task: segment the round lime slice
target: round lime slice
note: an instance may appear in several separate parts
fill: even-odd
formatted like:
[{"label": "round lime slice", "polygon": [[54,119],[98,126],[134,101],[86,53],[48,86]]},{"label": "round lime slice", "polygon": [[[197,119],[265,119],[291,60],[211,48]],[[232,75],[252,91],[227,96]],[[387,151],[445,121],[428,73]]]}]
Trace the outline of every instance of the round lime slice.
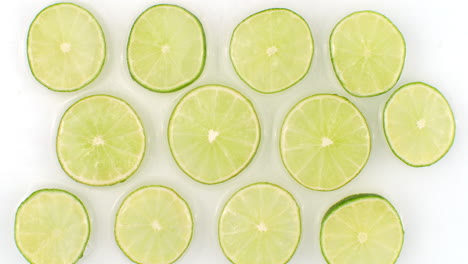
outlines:
[{"label": "round lime slice", "polygon": [[410,83],[399,88],[390,98],[386,104],[383,115],[384,130],[388,144],[395,155],[401,160],[409,165],[417,167],[430,165],[441,159],[449,150],[453,143],[455,135],[455,122],[453,114],[449,104],[442,94],[435,88],[423,83]]},{"label": "round lime slice", "polygon": [[143,158],[145,150],[145,135],[143,127],[139,118],[133,109],[123,100],[107,95],[93,95],[80,100],[67,109],[62,118],[58,129],[56,147],[59,161],[63,169],[70,177],[79,182],[90,185],[98,186],[111,185],[124,181],[137,170]]},{"label": "round lime slice", "polygon": [[243,188],[233,195],[226,204],[221,214],[219,221],[219,238],[221,247],[225,255],[232,263],[241,264],[283,264],[289,261],[294,254],[298,245],[301,234],[301,221],[300,210],[294,198],[290,193],[278,186],[268,183],[256,183]]},{"label": "round lime slice", "polygon": [[388,91],[395,85],[399,78],[402,71],[405,59],[406,48],[404,38],[396,26],[387,18],[381,14],[371,11],[363,11],[350,14],[339,22],[335,27],[330,37],[330,41],[329,45],[332,63],[337,77],[343,86],[350,94],[360,97],[366,97],[379,95]]},{"label": "round lime slice", "polygon": [[307,23],[302,17],[290,10],[286,9],[268,9],[252,15],[241,22],[235,29],[232,35],[230,46],[230,57],[235,70],[241,79],[256,91],[263,93],[275,93],[286,89],[292,86],[301,80],[309,70],[312,60],[314,49],[314,45],[311,32]]},{"label": "round lime slice", "polygon": [[330,208],[325,215],[322,221],[320,240],[322,253],[328,263],[333,264],[374,263],[385,264],[391,264],[395,263],[403,246],[404,232],[400,217],[394,207],[384,198],[375,194],[359,194],[345,198]]},{"label": "round lime slice", "polygon": [[106,47],[104,35],[101,27],[95,17],[87,10],[77,5],[69,3],[58,3],[50,6],[44,9],[36,16],[29,29],[27,41],[27,52],[29,64],[32,73],[37,80],[49,89],[56,91],[73,91],[82,88],[93,81],[99,74],[104,64],[106,53]]},{"label": "round lime slice", "polygon": [[193,222],[189,206],[176,192],[166,187],[160,186],[146,186],[136,190],[125,199],[117,212],[115,224],[115,237],[119,246],[126,256],[136,263],[155,264],[167,264],[175,262],[185,251],[190,243],[192,237],[193,227]]},{"label": "round lime slice", "polygon": [[254,156],[259,145],[260,137],[260,127],[258,118],[254,108],[248,99],[234,89],[218,85],[207,85],[195,89],[186,94],[180,101],[175,108],[170,119],[168,129],[168,137],[170,149],[175,160],[181,169],[192,178],[202,183],[209,184],[219,183],[227,180],[238,174],[247,166]]},{"label": "round lime slice", "polygon": [[130,73],[134,80],[147,89],[159,92],[170,92],[178,90],[188,85],[196,80],[202,72],[205,64],[206,46],[204,31],[200,21],[192,14],[179,6],[162,4],[151,7],[145,11],[136,19],[129,36],[127,50],[127,61]]},{"label": "round lime slice", "polygon": [[90,221],[86,209],[80,200],[72,194],[63,190],[55,189],[42,189],[31,194],[26,200],[22,202],[17,211],[15,222],[15,238],[17,247],[23,255],[30,263],[39,264],[52,264],[75,263],[82,257],[90,235]]},{"label": "round lime slice", "polygon": [[283,123],[280,136],[280,152],[284,165],[291,175],[302,185],[313,190],[327,191],[334,190],[341,187],[357,176],[366,164],[370,154],[371,144],[370,132],[364,117],[356,107],[344,97],[327,94],[321,94],[308,97],[301,101],[290,110]]}]

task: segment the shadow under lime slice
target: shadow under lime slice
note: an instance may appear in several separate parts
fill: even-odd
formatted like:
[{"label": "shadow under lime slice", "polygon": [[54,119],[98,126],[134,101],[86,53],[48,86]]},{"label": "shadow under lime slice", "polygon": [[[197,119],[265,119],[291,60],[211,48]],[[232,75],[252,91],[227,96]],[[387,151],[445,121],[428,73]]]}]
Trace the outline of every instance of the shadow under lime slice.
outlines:
[{"label": "shadow under lime slice", "polygon": [[137,170],[143,158],[145,150],[145,136],[143,127],[139,118],[133,109],[123,100],[107,95],[94,95],[82,99],[75,103],[64,113],[59,126],[57,136],[57,153],[60,164],[66,173],[75,180],[85,184],[97,186],[110,185],[124,181]]},{"label": "shadow under lime slice", "polygon": [[168,127],[168,137],[170,149],[175,160],[181,169],[192,178],[202,183],[213,184],[225,181],[235,176],[247,166],[257,151],[260,139],[260,127],[258,118],[254,108],[248,99],[234,89],[218,85],[207,85],[195,89],[186,94],[180,101],[175,108],[170,119]]},{"label": "shadow under lime slice", "polygon": [[186,250],[192,238],[193,222],[189,206],[176,192],[168,188],[161,186],[145,186],[133,192],[124,200],[117,213],[115,223],[115,237],[118,244],[121,249],[126,256],[136,263],[153,264],[167,264],[175,262]]},{"label": "shadow under lime slice", "polygon": [[72,194],[62,190],[56,189],[42,189],[31,194],[26,200],[22,202],[17,211],[15,222],[15,239],[17,247],[23,255],[30,263],[39,264],[51,264],[76,263],[82,256],[88,241],[90,233],[90,222],[86,209],[79,199]]},{"label": "shadow under lime slice", "polygon": [[453,143],[455,135],[455,122],[453,114],[449,104],[442,94],[435,88],[423,83],[410,83],[399,88],[390,98],[386,104],[383,115],[384,130],[387,141],[394,154],[401,160],[409,165],[418,167],[431,165],[441,159],[449,150]]},{"label": "shadow under lime slice", "polygon": [[314,49],[312,34],[307,23],[302,17],[290,10],[278,8],[265,10],[250,16],[241,22],[235,29],[232,35],[230,46],[230,57],[233,65],[240,78],[255,90],[264,93],[275,93],[286,89],[292,86],[303,78],[309,70],[312,60]]},{"label": "shadow under lime slice", "polygon": [[204,31],[200,21],[192,14],[188,11],[178,6],[165,4],[151,7],[145,11],[136,19],[129,36],[127,50],[127,61],[130,73],[133,79],[145,88],[159,92],[171,92],[182,88],[188,85],[197,79],[203,70],[205,62],[206,52],[206,45]]},{"label": "shadow under lime slice", "polygon": [[320,237],[320,242],[323,256],[329,264],[379,263],[380,264],[391,264],[395,263],[403,246],[404,232],[400,217],[394,207],[384,198],[375,194],[359,194],[345,198],[330,208],[325,215],[322,221]]},{"label": "shadow under lime slice", "polygon": [[29,64],[32,73],[37,80],[49,89],[57,91],[73,91],[82,88],[94,80],[99,74],[104,64],[106,53],[106,46],[103,32],[101,27],[95,17],[87,10],[77,5],[69,3],[58,3],[50,6],[41,11],[36,17],[29,28],[27,43],[27,52]]},{"label": "shadow under lime slice", "polygon": [[299,242],[301,234],[301,221],[300,210],[293,196],[287,191],[276,185],[265,183],[256,183],[243,188],[234,194],[227,202],[221,214],[219,221],[219,238],[221,247],[225,255],[232,263],[241,264],[283,264],[289,261],[294,254]]},{"label": "shadow under lime slice", "polygon": [[387,92],[395,85],[399,78],[402,71],[405,59],[406,48],[404,38],[396,26],[387,18],[381,14],[371,11],[362,11],[353,13],[342,19],[335,27],[330,37],[330,41],[329,46],[332,63],[337,77],[345,89],[354,96],[363,97],[375,96]]},{"label": "shadow under lime slice", "polygon": [[358,109],[349,101],[345,98],[337,95],[323,94],[308,97],[293,107],[287,115],[283,123],[280,136],[280,151],[283,162],[289,173],[300,183],[306,187],[314,190],[327,191],[334,190],[341,187],[357,176],[366,164],[370,154],[371,144],[370,132],[364,117]]}]

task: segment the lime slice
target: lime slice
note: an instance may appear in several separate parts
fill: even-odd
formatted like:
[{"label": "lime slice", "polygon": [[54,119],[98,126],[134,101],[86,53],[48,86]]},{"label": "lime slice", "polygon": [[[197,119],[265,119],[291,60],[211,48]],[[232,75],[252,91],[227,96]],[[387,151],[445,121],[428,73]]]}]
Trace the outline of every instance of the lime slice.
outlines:
[{"label": "lime slice", "polygon": [[123,202],[116,215],[115,230],[115,237],[119,246],[126,256],[136,263],[153,264],[167,264],[175,262],[185,251],[190,243],[192,237],[193,227],[193,222],[189,206],[174,190],[161,186],[146,186],[136,190],[127,197]]},{"label": "lime slice", "polygon": [[192,178],[202,183],[213,184],[225,181],[240,173],[249,163],[255,154],[260,140],[260,127],[257,115],[250,101],[234,89],[218,85],[207,85],[195,89],[186,94],[180,101],[175,108],[170,119],[168,129],[168,137],[170,149],[175,160],[181,169]]},{"label": "lime slice", "polygon": [[424,166],[428,166],[440,160],[449,150],[453,143],[455,135],[455,120],[451,109],[447,101],[441,93],[435,88],[423,83],[410,83],[398,89],[390,98],[386,104],[383,115],[384,130],[388,144],[395,155],[401,160],[409,165],[417,167]]},{"label": "lime slice", "polygon": [[127,53],[127,61],[130,73],[134,80],[147,89],[159,92],[171,92],[183,88],[196,80],[202,72],[205,64],[206,48],[205,37],[203,28],[199,20],[192,14],[179,6],[162,4],[151,7],[144,12],[138,17],[133,26],[128,40]]},{"label": "lime slice", "polygon": [[325,215],[322,221],[320,240],[322,253],[326,260],[330,264],[342,264],[369,263],[390,264],[395,263],[403,246],[404,232],[400,217],[394,207],[384,198],[375,194],[359,194],[345,198],[330,208]]},{"label": "lime slice", "polygon": [[299,243],[301,232],[301,221],[300,210],[294,198],[290,193],[278,186],[268,183],[256,183],[243,188],[233,195],[226,204],[221,214],[219,221],[219,238],[221,247],[225,255],[232,263],[241,264],[283,264],[289,261],[294,254]]},{"label": "lime slice", "polygon": [[387,18],[381,14],[371,11],[361,11],[349,15],[340,21],[335,27],[331,35],[329,44],[332,63],[335,73],[345,90],[354,96],[365,97],[380,95],[388,91],[395,85],[399,78],[402,71],[405,59],[406,48],[404,38],[396,26]]},{"label": "lime slice", "polygon": [[101,27],[95,17],[87,10],[77,5],[69,3],[58,3],[50,6],[44,9],[36,16],[29,29],[27,42],[27,52],[29,64],[32,73],[37,80],[49,89],[56,91],[73,91],[82,88],[93,81],[99,74],[104,64],[106,53],[106,47],[104,35]]},{"label": "lime slice", "polygon": [[252,88],[257,91],[263,93],[275,93],[286,89],[292,86],[301,80],[309,70],[312,60],[314,49],[312,34],[307,23],[302,17],[290,10],[286,9],[268,9],[252,15],[241,22],[235,29],[232,35],[230,46],[230,55],[232,63],[239,77]]},{"label": "lime slice", "polygon": [[280,151],[283,162],[287,170],[298,182],[306,187],[314,190],[327,191],[338,189],[356,177],[366,164],[370,154],[371,145],[370,132],[365,119],[358,109],[349,101],[345,98],[337,95],[322,94],[308,97],[298,103],[287,115],[282,126],[280,138]]},{"label": "lime slice", "polygon": [[94,95],[79,100],[68,109],[63,116],[58,129],[57,140],[57,153],[59,161],[63,169],[70,177],[79,182],[90,185],[98,186],[111,185],[124,181],[137,170],[143,158],[145,150],[145,135],[140,119],[131,107],[123,100],[107,95]]},{"label": "lime slice", "polygon": [[80,200],[72,194],[63,190],[55,189],[42,189],[31,194],[26,200],[22,202],[17,211],[15,223],[15,238],[17,247],[23,255],[30,263],[39,264],[52,264],[75,263],[82,257],[90,235],[90,222],[86,209]]}]

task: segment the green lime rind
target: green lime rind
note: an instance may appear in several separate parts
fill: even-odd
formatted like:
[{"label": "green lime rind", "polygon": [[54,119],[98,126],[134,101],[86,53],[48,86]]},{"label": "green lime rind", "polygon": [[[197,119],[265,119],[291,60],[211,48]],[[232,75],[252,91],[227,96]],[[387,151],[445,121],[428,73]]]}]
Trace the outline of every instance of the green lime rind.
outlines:
[{"label": "green lime rind", "polygon": [[[206,62],[206,55],[207,51],[206,44],[206,35],[202,24],[198,18],[192,13],[186,9],[180,6],[171,4],[158,4],[148,8],[139,15],[132,26],[128,39],[127,44],[126,50],[127,54],[127,65],[130,75],[134,81],[143,87],[151,91],[161,93],[169,93],[177,91],[188,86],[194,82],[200,77],[203,72]],[[131,66],[128,54],[129,54],[130,44],[130,39],[134,30],[136,22],[146,13],[154,8],[161,7],[166,7],[171,7],[178,8],[184,11],[188,14],[195,20],[199,27],[200,27],[203,39],[203,52],[202,56],[203,56],[201,64],[198,73],[190,79],[183,83],[171,89],[160,89],[152,87],[141,80],[134,73]]]},{"label": "green lime rind", "polygon": [[91,230],[91,223],[88,211],[81,200],[75,195],[67,191],[60,189],[51,189],[45,188],[47,189],[42,189],[35,191],[31,194],[23,201],[21,203],[16,212],[15,217],[15,225],[14,229],[15,243],[22,256],[31,264],[44,264],[46,263],[35,262],[29,257],[27,255],[21,248],[18,237],[18,232],[19,227],[18,220],[18,215],[25,204],[37,195],[43,192],[52,192],[63,193],[69,196],[73,199],[80,204],[86,216],[87,224],[87,235],[79,254],[76,259],[71,262],[73,264],[77,263],[83,256],[87,245],[89,241]]},{"label": "green lime rind", "polygon": [[[68,2],[63,2],[61,3],[56,3],[48,6],[44,8],[36,15],[31,24],[28,30],[27,39],[26,44],[27,42],[27,51],[28,65],[31,72],[33,76],[37,81],[50,90],[57,92],[71,92],[79,90],[85,87],[94,81],[101,73],[107,58],[107,45],[104,33],[102,27],[96,18],[91,12],[84,8],[76,4]],[[103,58],[97,71],[88,81],[81,85],[75,88],[71,89],[62,90],[48,85],[35,74],[34,68],[31,63],[31,56],[29,51],[30,47],[30,36],[32,27],[36,21],[42,13],[50,8],[55,7],[60,5],[69,5],[77,7],[86,12],[89,16],[96,24],[100,30],[103,43]]]}]

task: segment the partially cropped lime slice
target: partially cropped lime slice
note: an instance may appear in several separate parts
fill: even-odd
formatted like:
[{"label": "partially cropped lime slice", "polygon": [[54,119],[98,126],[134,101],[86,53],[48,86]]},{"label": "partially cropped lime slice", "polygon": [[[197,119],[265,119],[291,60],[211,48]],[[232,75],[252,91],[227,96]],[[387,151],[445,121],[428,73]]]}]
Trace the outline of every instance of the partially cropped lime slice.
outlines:
[{"label": "partially cropped lime slice", "polygon": [[32,23],[28,32],[27,47],[27,52],[30,68],[34,76],[38,81],[51,90],[60,91],[73,91],[82,88],[94,80],[99,74],[104,64],[106,53],[106,46],[103,32],[101,27],[93,15],[85,9],[77,5],[69,3],[58,3],[50,6],[41,11],[36,17]]},{"label": "partially cropped lime slice", "polygon": [[127,53],[127,61],[130,73],[133,79],[145,88],[159,92],[171,92],[182,88],[188,85],[194,81],[200,76],[205,64],[206,49],[205,37],[203,28],[199,20],[192,14],[188,11],[178,6],[162,4],[151,7],[144,12],[138,17],[133,26],[128,40]]},{"label": "partially cropped lime slice", "polygon": [[219,238],[221,247],[225,255],[232,263],[241,264],[283,264],[289,261],[293,255],[298,245],[301,234],[301,221],[300,210],[294,198],[290,193],[278,186],[267,183],[256,183],[243,188],[233,195],[226,204],[221,214],[219,221]]},{"label": "partially cropped lime slice", "polygon": [[251,87],[256,90],[263,93],[275,93],[286,89],[292,86],[301,80],[309,70],[312,60],[314,49],[312,34],[307,23],[302,17],[290,10],[286,9],[268,9],[252,15],[241,22],[235,29],[232,36],[230,46],[230,57],[233,65],[240,78]]},{"label": "partially cropped lime slice", "polygon": [[449,104],[442,94],[435,88],[423,83],[410,83],[399,88],[389,99],[385,107],[383,115],[384,131],[389,145],[395,155],[404,162],[409,165],[417,167],[430,165],[441,159],[449,150],[453,143],[455,135],[455,122],[453,114]]},{"label": "partially cropped lime slice", "polygon": [[126,256],[136,263],[153,264],[167,264],[175,262],[184,252],[187,248],[192,238],[193,222],[189,207],[185,201],[174,191],[166,187],[160,186],[145,186],[131,193],[123,202],[117,213],[115,225],[115,237],[119,246]]},{"label": "partially cropped lime slice", "polygon": [[123,100],[107,95],[95,95],[81,99],[70,107],[63,116],[59,126],[56,145],[59,162],[66,173],[75,180],[85,184],[99,186],[115,184],[124,181],[137,170],[143,158],[145,150],[145,135],[140,119],[132,108]]},{"label": "partially cropped lime slice", "polygon": [[361,11],[349,15],[340,21],[335,27],[330,37],[329,47],[333,66],[337,77],[345,89],[354,96],[363,97],[375,96],[387,92],[395,85],[399,78],[402,71],[405,59],[406,48],[404,38],[396,26],[387,18],[381,14],[371,11]]},{"label": "partially cropped lime slice", "polygon": [[322,94],[308,97],[300,102],[290,110],[285,119],[280,133],[280,150],[283,163],[291,175],[300,183],[306,187],[314,190],[327,191],[334,190],[346,184],[359,174],[367,162],[370,154],[371,144],[370,132],[364,117],[356,107],[345,98],[337,95]]},{"label": "partially cropped lime slice", "polygon": [[76,263],[82,256],[88,241],[90,233],[90,222],[86,209],[79,199],[71,193],[57,189],[42,189],[31,194],[19,207],[16,214],[15,227],[15,238],[17,247],[23,255],[30,263],[39,264],[53,264]]},{"label": "partially cropped lime slice", "polygon": [[207,85],[195,89],[186,94],[176,106],[169,121],[168,132],[169,145],[173,156],[181,169],[192,178],[202,183],[211,184],[223,182],[235,176],[247,166],[255,154],[260,140],[260,130],[259,121],[254,108],[248,99],[234,89],[218,85]]},{"label": "partially cropped lime slice", "polygon": [[394,207],[384,198],[375,194],[359,194],[345,198],[330,208],[325,215],[322,221],[320,240],[322,253],[326,260],[330,264],[354,264],[358,263],[365,264],[391,264],[395,263],[403,246],[404,232],[400,217]]}]

